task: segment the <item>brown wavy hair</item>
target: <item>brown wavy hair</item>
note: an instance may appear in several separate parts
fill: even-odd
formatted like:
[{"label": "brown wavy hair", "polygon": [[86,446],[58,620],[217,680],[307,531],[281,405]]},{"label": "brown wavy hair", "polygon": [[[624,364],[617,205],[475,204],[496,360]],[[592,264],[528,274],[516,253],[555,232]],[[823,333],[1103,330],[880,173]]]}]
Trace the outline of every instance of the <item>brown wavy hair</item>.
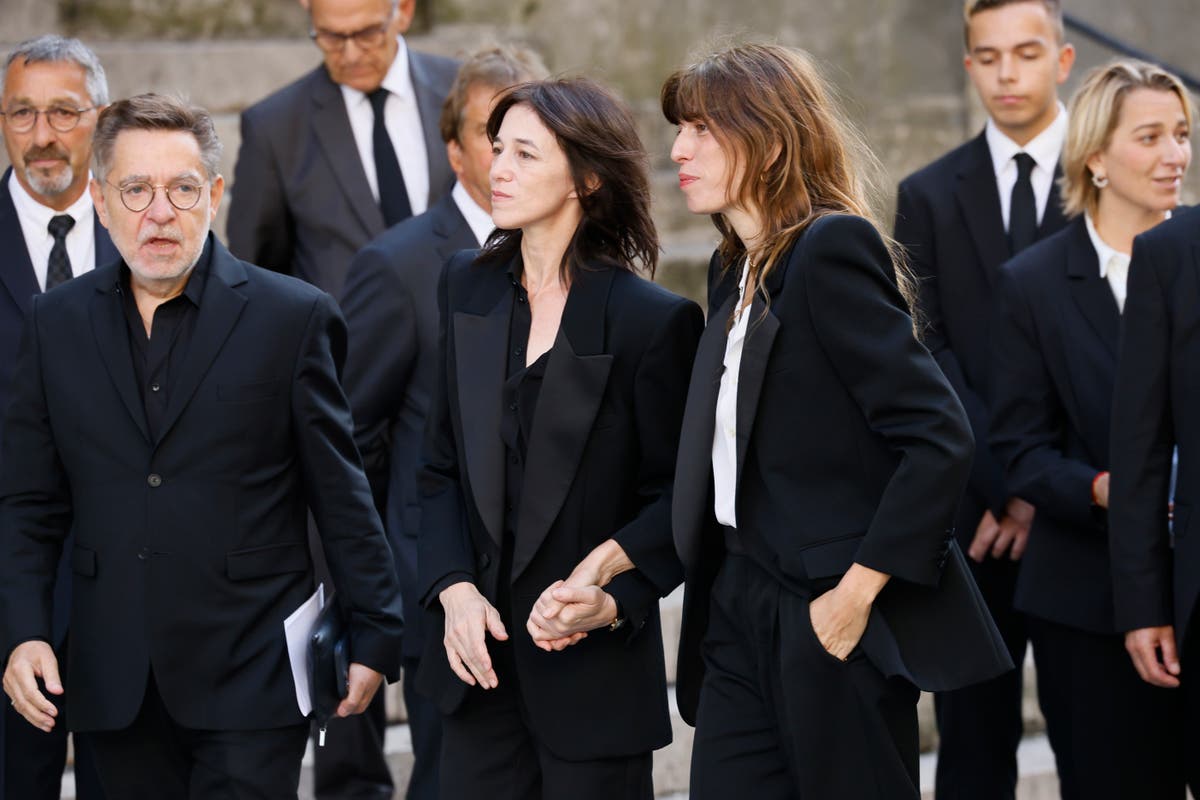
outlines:
[{"label": "brown wavy hair", "polygon": [[[659,240],[651,214],[647,154],[637,134],[632,114],[610,91],[592,80],[580,78],[562,78],[524,83],[508,90],[496,103],[487,122],[487,135],[494,141],[507,111],[517,105],[527,105],[553,134],[566,155],[574,187],[581,206],[582,218],[564,253],[560,268],[560,277],[567,282],[591,261],[635,272],[640,265],[652,278],[658,263]],[[481,262],[506,263],[520,253],[521,230],[496,230],[488,240],[479,258]]]},{"label": "brown wavy hair", "polygon": [[711,216],[722,237],[719,251],[726,270],[749,256],[751,263],[745,301],[748,305],[756,292],[763,292],[764,281],[797,238],[813,222],[830,214],[851,214],[865,218],[876,227],[888,248],[897,283],[911,309],[915,310],[915,286],[900,249],[872,213],[863,167],[881,168],[857,132],[842,116],[811,57],[799,50],[769,44],[744,44],[720,50],[672,74],[662,88],[661,103],[664,116],[673,124],[702,121],[707,124],[731,162],[730,175],[743,168],[740,186],[732,187],[731,197],[741,208],[758,210],[763,226],[760,246],[751,253],[721,214]]}]

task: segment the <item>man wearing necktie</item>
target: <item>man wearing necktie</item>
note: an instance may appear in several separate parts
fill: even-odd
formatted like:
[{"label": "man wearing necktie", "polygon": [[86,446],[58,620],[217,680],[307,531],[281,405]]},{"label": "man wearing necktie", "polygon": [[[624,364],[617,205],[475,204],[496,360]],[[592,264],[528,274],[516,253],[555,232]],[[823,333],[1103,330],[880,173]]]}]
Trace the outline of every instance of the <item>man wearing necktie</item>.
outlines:
[{"label": "man wearing necktie", "polygon": [[1018,669],[982,684],[935,697],[940,738],[936,783],[937,799],[1012,800],[1017,778],[1016,749],[1022,733],[1022,669],[1028,634],[1024,617],[1012,608],[1017,569],[1033,517],[1033,507],[1008,490],[999,460],[987,445],[991,318],[1000,264],[1033,243],[1065,225],[1055,184],[1067,117],[1057,98],[1057,87],[1066,80],[1075,57],[1072,46],[1064,42],[1061,6],[1058,0],[967,0],[964,4],[965,68],[989,116],[984,132],[905,179],[899,187],[895,237],[905,248],[920,282],[923,337],[967,409],[976,442],[975,462],[955,523],[960,546],[970,555],[974,575]]},{"label": "man wearing necktie", "polygon": [[[310,0],[310,36],[324,56],[322,65],[242,112],[241,143],[235,169],[227,231],[230,250],[241,259],[306,280],[336,297],[341,294],[349,265],[357,251],[388,228],[426,210],[449,192],[454,179],[438,129],[440,109],[459,65],[454,60],[410,50],[403,36],[412,21],[417,0]],[[386,723],[382,691],[366,714],[334,723],[325,746],[316,750],[316,796],[318,800],[391,799],[394,785],[382,750]],[[381,514],[385,510],[384,497],[375,497]]]},{"label": "man wearing necktie", "polygon": [[[11,166],[0,179],[0,414],[7,405],[23,325],[33,297],[118,257],[106,230],[98,223],[87,188],[94,127],[99,110],[109,101],[104,71],[95,55],[78,40],[45,36],[18,44],[9,55],[4,70],[0,127]],[[0,800],[58,800],[67,747],[66,727],[45,734],[29,725],[6,704],[0,718]],[[55,583],[53,644],[61,660],[65,659],[70,576],[64,556]],[[91,762],[91,747],[84,736],[75,737],[76,797],[85,800],[103,797]],[[11,642],[3,641],[1,657],[6,660]]]}]

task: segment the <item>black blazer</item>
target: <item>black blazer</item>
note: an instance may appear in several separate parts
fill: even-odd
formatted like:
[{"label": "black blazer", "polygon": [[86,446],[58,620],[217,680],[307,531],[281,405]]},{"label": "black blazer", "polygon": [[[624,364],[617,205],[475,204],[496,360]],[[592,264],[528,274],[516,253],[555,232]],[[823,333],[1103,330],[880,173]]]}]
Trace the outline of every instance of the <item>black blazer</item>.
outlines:
[{"label": "black blazer", "polygon": [[[1110,530],[1117,626],[1118,631],[1172,624],[1181,648],[1200,592],[1200,542],[1191,529],[1191,517],[1200,494],[1200,323],[1200,209],[1191,209],[1135,238],[1119,350],[1111,436]],[[1173,446],[1179,447],[1172,549],[1166,513]]]},{"label": "black blazer", "polygon": [[[440,603],[432,591],[450,573],[470,574],[482,594],[495,604],[501,580],[511,583],[510,637],[530,724],[543,743],[560,758],[582,760],[644,753],[669,743],[671,736],[657,599],[677,586],[682,576],[670,539],[670,489],[690,367],[704,319],[698,306],[628,272],[602,267],[582,270],[572,285],[546,371],[529,444],[511,576],[498,575],[504,524],[504,448],[499,433],[513,289],[505,267],[476,264],[471,251],[457,255],[447,266],[439,288],[440,325],[438,375],[429,420],[425,467],[421,475],[420,587],[435,631],[445,627]],[[553,581],[565,578],[590,550],[610,537],[618,541],[638,568],[617,577],[608,587],[627,615],[629,631],[600,629],[562,652],[548,653],[536,648],[523,626],[535,600]],[[449,714],[462,702],[468,688],[449,668],[440,636],[429,636],[417,684]]]},{"label": "black blazer", "polygon": [[210,236],[211,260],[193,336],[156,441],[150,438],[135,380],[116,261],[34,300],[3,434],[4,463],[0,476],[0,608],[5,654],[18,642],[48,637],[50,574],[69,529],[76,539],[70,557],[74,576],[66,715],[74,730],[115,730],[129,725],[141,705],[150,668],[167,709],[179,724],[200,729],[264,729],[301,723],[286,652],[282,621],[313,591],[313,575],[307,543],[307,516],[311,508],[350,619],[352,658],[395,678],[399,669],[400,609],[394,569],[352,439],[349,410],[337,378],[345,347],[345,327],[332,299],[310,286],[236,260]]},{"label": "black blazer", "polygon": [[437,359],[437,282],[443,265],[456,251],[478,247],[478,241],[449,193],[427,212],[393,227],[358,253],[351,265],[341,303],[349,331],[349,347],[343,379],[355,422],[355,436],[396,561],[403,598],[406,624],[403,652],[406,657],[419,657],[423,646],[423,614],[417,601],[417,536],[420,513],[416,474]]},{"label": "black blazer", "polygon": [[[950,525],[969,467],[973,443],[962,407],[926,349],[915,340],[905,303],[894,283],[888,254],[877,231],[862,218],[835,214],[808,226],[766,280],[770,301],[754,298],[738,383],[738,455],[736,509],[739,529],[755,531],[778,557],[780,572],[799,581],[838,577],[855,561],[894,576],[876,602],[861,646],[885,675],[902,675],[927,691],[953,688],[997,675],[1012,665],[954,542]],[[723,553],[713,508],[711,453],[716,404],[726,341],[726,324],[737,297],[738,267],[723,271],[716,255],[710,269],[710,321],[699,347],[689,392],[675,482],[673,532],[687,578],[677,683],[680,711],[693,722],[703,673],[700,647],[706,623],[710,585]]]},{"label": "black blazer", "polygon": [[1006,468],[1009,490],[1036,506],[1037,512],[1018,575],[1015,605],[1021,610],[1064,625],[1098,633],[1115,632],[1107,532],[1107,513],[1092,503],[1092,483],[1097,474],[1108,469],[1110,419],[1120,314],[1108,282],[1099,275],[1099,263],[1082,215],[1063,230],[1026,250],[1006,264],[999,282],[997,313],[992,327],[991,442]]},{"label": "black blazer", "polygon": [[[353,135],[341,90],[323,65],[244,111],[241,117],[241,141],[234,177],[227,227],[230,250],[240,258],[273,270],[299,277],[335,295],[340,295],[348,267],[355,253],[385,229],[382,213],[371,192]],[[409,50],[409,64],[427,151],[430,205],[450,190],[454,179],[439,130],[440,109],[459,66],[455,60]]]},{"label": "black blazer", "polygon": [[[920,309],[926,323],[921,335],[965,407],[976,442],[975,457],[959,523],[958,539],[965,547],[974,536],[976,525],[985,508],[1002,517],[1010,491],[1005,485],[1001,463],[987,445],[988,417],[985,400],[989,392],[990,325],[1000,265],[1010,257],[991,156],[984,132],[905,179],[899,188],[894,237],[904,246],[920,284]],[[1066,223],[1060,209],[1056,174],[1038,234],[1039,240],[1057,231]]]}]

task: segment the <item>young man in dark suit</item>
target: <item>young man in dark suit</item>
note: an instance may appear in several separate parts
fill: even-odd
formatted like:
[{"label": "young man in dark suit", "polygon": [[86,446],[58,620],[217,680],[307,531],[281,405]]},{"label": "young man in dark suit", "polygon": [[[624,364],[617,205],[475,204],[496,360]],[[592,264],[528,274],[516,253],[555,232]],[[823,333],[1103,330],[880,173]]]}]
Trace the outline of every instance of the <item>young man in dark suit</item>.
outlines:
[{"label": "young man in dark suit", "polygon": [[[0,179],[0,318],[0,414],[7,405],[22,327],[34,296],[117,258],[117,253],[105,229],[98,222],[87,188],[92,137],[98,112],[109,100],[104,70],[93,52],[77,40],[45,35],[19,44],[9,55],[4,69],[1,129],[11,167]],[[66,726],[45,734],[26,724],[10,705],[0,716],[0,800],[58,800],[67,749]],[[51,640],[60,658],[65,658],[70,576],[67,559],[62,559],[55,584],[54,621]],[[102,796],[85,736],[75,737],[75,773],[77,798],[85,800]]]},{"label": "young man in dark suit", "polygon": [[[348,691],[337,715],[361,714],[385,677],[398,677],[401,610],[392,561],[352,437],[349,409],[338,380],[345,349],[345,326],[332,298],[304,283],[237,260],[208,231],[223,193],[219,143],[208,112],[158,95],[141,95],[106,107],[97,124],[92,200],[122,257],[32,301],[5,420],[0,483],[0,630],[8,658],[3,687],[20,715],[44,732],[64,724],[46,694],[68,697],[67,723],[90,734],[105,792],[122,800],[295,799],[308,727],[298,705],[282,623],[313,592],[313,570],[306,539],[308,513],[315,518],[347,619],[350,641]],[[63,680],[50,640],[49,590],[68,533],[74,533],[70,657]]]},{"label": "young man in dark suit", "polygon": [[[1200,538],[1195,535],[1194,505],[1200,489],[1196,460],[1200,457],[1200,383],[1197,379],[1200,348],[1200,212],[1191,208],[1134,240],[1116,376],[1112,424],[1109,523],[1117,629],[1125,632],[1125,645],[1140,676],[1152,685],[1178,689],[1184,713],[1187,780],[1193,794],[1200,793],[1200,682],[1193,675],[1200,667],[1200,635],[1194,615],[1200,591]],[[1178,483],[1171,487],[1173,448],[1178,453]],[[1167,510],[1173,487],[1173,521]]]},{"label": "young man in dark suit", "polygon": [[1057,0],[968,0],[964,9],[966,49],[964,66],[990,118],[980,135],[905,179],[900,185],[895,232],[920,280],[925,341],[966,406],[977,445],[971,478],[955,519],[959,542],[972,558],[974,574],[1019,669],[986,683],[936,696],[940,741],[936,788],[938,798],[1013,798],[1016,784],[1016,748],[1021,735],[1021,669],[1027,637],[1023,619],[1012,607],[1017,568],[1033,516],[1033,508],[1007,490],[999,462],[986,445],[988,424],[989,325],[999,264],[1033,242],[1060,229],[1064,223],[1054,183],[1066,127],[1065,113],[1057,99],[1057,86],[1067,79],[1075,50],[1063,40],[1061,9]]},{"label": "young man in dark suit", "polygon": [[489,48],[470,56],[460,69],[441,113],[441,131],[449,162],[458,180],[451,191],[427,212],[393,227],[358,253],[351,265],[341,303],[349,329],[349,350],[344,380],[355,422],[356,437],[395,556],[405,604],[406,627],[403,647],[404,695],[415,760],[406,796],[410,800],[434,800],[438,795],[441,718],[435,706],[413,688],[425,637],[422,611],[416,600],[417,533],[420,517],[416,478],[425,419],[433,386],[437,347],[437,282],[444,263],[457,251],[481,247],[493,230],[488,172],[492,161],[492,144],[485,131],[493,97],[509,85],[544,77],[547,70],[533,52],[511,48]]}]

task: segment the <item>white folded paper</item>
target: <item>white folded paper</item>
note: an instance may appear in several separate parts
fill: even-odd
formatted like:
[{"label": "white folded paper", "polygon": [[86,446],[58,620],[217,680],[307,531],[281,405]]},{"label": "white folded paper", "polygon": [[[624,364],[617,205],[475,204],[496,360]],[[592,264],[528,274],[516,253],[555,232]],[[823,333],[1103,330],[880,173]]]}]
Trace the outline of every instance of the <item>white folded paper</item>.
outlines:
[{"label": "white folded paper", "polygon": [[312,712],[312,704],[307,665],[307,657],[310,639],[316,622],[325,602],[322,582],[313,595],[284,620],[284,629],[292,673],[295,685],[297,702],[302,715],[306,717]]}]

